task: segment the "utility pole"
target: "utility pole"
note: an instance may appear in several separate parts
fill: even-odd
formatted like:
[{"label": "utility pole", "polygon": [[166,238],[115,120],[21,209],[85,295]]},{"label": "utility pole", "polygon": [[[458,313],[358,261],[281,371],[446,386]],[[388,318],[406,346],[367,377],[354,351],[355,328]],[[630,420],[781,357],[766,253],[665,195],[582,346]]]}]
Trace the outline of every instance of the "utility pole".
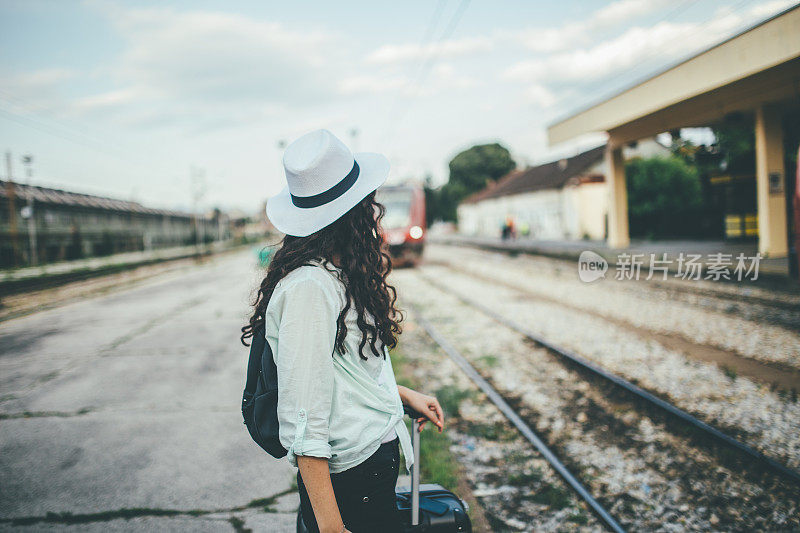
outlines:
[{"label": "utility pole", "polygon": [[9,219],[9,235],[12,247],[12,263],[13,267],[19,266],[19,255],[18,234],[16,216],[15,185],[13,180],[12,155],[10,151],[6,151],[6,165],[7,169],[6,182],[6,194],[8,199]]},{"label": "utility pole", "polygon": [[217,222],[217,241],[222,241],[224,238],[224,233],[223,218],[225,218],[226,224],[228,219],[227,215],[223,212],[221,208],[216,208]]},{"label": "utility pole", "polygon": [[201,233],[204,229],[199,220],[198,207],[207,189],[205,178],[205,170],[192,166],[190,170],[190,180],[193,205],[192,211],[195,224],[195,243],[198,255],[200,253]]},{"label": "utility pole", "polygon": [[38,263],[37,240],[33,192],[31,183],[33,171],[32,172],[33,155],[27,154],[22,157],[22,161],[26,168],[27,201],[27,205],[22,214],[23,218],[27,218],[28,222],[28,229],[30,253],[30,264],[36,266]]}]

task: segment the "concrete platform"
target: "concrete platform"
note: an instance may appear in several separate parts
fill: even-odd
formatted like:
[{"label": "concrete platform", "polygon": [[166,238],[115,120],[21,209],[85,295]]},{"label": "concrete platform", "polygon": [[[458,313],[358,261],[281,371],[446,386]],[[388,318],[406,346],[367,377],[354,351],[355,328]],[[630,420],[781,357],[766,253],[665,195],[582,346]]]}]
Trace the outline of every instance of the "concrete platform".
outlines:
[{"label": "concrete platform", "polygon": [[293,470],[285,459],[272,459],[252,442],[241,419],[240,405],[249,351],[237,340],[248,309],[250,292],[259,277],[251,250],[216,256],[201,266],[160,275],[132,288],[1,323],[0,329],[0,530],[41,531],[233,531],[239,526],[257,531],[294,531],[297,505]]},{"label": "concrete platform", "polygon": [[[678,255],[682,252],[686,254],[701,254],[704,272],[708,262],[709,254],[730,254],[735,259],[738,254],[743,253],[747,257],[754,257],[757,252],[757,243],[736,243],[725,241],[699,241],[679,240],[657,241],[632,240],[631,245],[623,249],[610,249],[605,241],[581,240],[577,241],[559,240],[538,240],[521,237],[513,240],[503,240],[499,238],[447,234],[427,236],[429,242],[473,246],[501,251],[515,251],[556,258],[577,261],[582,251],[589,250],[601,255],[612,265],[617,263],[620,254],[644,254],[645,261],[649,261],[650,254],[656,254],[656,258],[660,258],[662,253],[668,253],[667,259],[674,260],[669,272],[676,272]],[[759,277],[780,281],[793,282],[789,277],[789,264],[787,258],[762,258],[759,263]]]}]

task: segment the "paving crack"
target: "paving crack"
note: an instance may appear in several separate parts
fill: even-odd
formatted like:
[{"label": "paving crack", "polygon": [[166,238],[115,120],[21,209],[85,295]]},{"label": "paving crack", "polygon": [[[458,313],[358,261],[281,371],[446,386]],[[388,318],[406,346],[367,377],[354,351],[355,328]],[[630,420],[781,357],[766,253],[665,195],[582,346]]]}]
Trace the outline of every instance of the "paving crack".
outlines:
[{"label": "paving crack", "polygon": [[205,301],[205,297],[194,297],[172,308],[166,312],[152,318],[137,328],[119,337],[100,350],[101,354],[106,355],[122,345],[147,332],[157,325],[163,323],[165,319],[173,318],[182,312]]},{"label": "paving crack", "polygon": [[0,420],[13,419],[28,418],[55,417],[66,418],[79,416],[87,414],[93,411],[93,408],[87,407],[73,412],[55,411],[28,411],[12,413],[0,413]]},{"label": "paving crack", "polygon": [[[277,513],[273,507],[277,499],[293,492],[295,488],[290,488],[265,498],[255,499],[244,505],[226,508],[181,510],[177,509],[145,508],[123,508],[93,513],[49,512],[43,515],[12,518],[0,518],[0,524],[4,523],[14,526],[24,526],[38,523],[83,524],[97,522],[103,522],[118,519],[128,519],[143,517],[197,517],[216,514],[235,513],[257,508],[266,513]],[[228,519],[236,530],[244,532],[248,531],[239,518],[234,525],[234,520]]]}]

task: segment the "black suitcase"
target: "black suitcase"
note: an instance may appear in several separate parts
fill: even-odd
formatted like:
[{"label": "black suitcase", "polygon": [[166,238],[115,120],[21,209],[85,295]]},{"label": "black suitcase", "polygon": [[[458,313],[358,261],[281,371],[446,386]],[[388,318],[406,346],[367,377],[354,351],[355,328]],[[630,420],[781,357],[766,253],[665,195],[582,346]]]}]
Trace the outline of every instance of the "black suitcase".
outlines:
[{"label": "black suitcase", "polygon": [[397,504],[403,520],[406,532],[443,533],[459,532],[468,533],[472,531],[467,504],[452,492],[437,484],[425,484],[420,487],[420,436],[417,419],[412,413],[412,436],[414,455],[414,463],[411,474],[411,491],[397,491]]},{"label": "black suitcase", "polygon": [[[397,490],[397,506],[402,518],[404,528],[407,533],[471,533],[472,529],[469,517],[467,504],[450,491],[437,484],[425,484],[420,486],[419,472],[420,458],[420,434],[418,429],[417,416],[412,416],[412,436],[414,455],[414,463],[411,474],[411,490]],[[307,533],[300,510],[298,510],[297,523],[297,533]]]}]

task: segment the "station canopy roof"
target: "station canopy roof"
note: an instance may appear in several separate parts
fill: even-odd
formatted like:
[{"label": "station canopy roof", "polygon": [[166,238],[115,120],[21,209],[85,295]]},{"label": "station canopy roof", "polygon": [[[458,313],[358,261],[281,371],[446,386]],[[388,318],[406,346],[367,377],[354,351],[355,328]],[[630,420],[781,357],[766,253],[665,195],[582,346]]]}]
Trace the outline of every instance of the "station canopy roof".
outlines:
[{"label": "station canopy roof", "polygon": [[634,140],[683,127],[706,126],[721,120],[729,113],[752,110],[762,104],[797,99],[800,94],[800,3],[791,8],[695,55],[611,97],[573,114],[549,126],[547,131],[549,144],[554,145],[590,132],[608,132],[610,144],[615,147]]}]

